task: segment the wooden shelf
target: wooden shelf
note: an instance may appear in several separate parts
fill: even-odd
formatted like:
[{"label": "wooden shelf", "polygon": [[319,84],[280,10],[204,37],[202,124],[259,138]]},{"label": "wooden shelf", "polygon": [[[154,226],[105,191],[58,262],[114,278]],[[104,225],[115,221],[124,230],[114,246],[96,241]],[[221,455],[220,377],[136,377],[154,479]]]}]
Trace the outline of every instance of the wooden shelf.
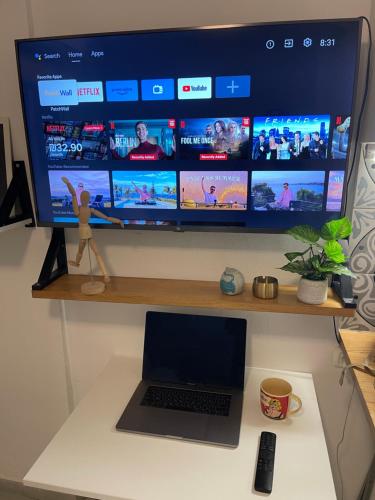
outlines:
[{"label": "wooden shelf", "polygon": [[246,285],[244,293],[234,296],[227,296],[221,293],[218,282],[168,279],[112,277],[111,282],[103,293],[95,296],[89,296],[81,294],[81,285],[89,279],[86,275],[66,275],[59,278],[43,290],[31,292],[34,298],[104,302],[140,304],[170,306],[208,308],[265,312],[353,317],[355,310],[343,308],[340,301],[330,289],[327,303],[318,306],[305,304],[298,301],[296,295],[296,286],[280,286],[277,299],[266,300],[255,298],[252,294],[250,285]]},{"label": "wooden shelf", "polygon": [[[343,330],[339,330],[341,335],[344,347],[348,357],[349,364],[355,364],[362,365],[369,353],[375,350],[375,332]],[[372,375],[357,370],[353,370],[365,404],[375,429],[375,401],[374,378]]]}]

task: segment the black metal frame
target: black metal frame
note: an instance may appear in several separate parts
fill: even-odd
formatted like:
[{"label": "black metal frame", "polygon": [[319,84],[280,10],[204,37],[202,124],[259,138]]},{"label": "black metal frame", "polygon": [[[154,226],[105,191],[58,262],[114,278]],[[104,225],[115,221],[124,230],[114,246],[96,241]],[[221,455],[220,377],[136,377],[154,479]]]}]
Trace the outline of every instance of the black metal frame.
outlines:
[{"label": "black metal frame", "polygon": [[[66,251],[65,233],[63,228],[53,228],[51,239],[44,261],[38,280],[35,284],[32,285],[32,290],[41,290],[63,275],[68,273],[68,267]],[[57,264],[56,270],[54,268],[55,264]]]},{"label": "black metal frame", "polygon": [[335,273],[332,277],[331,287],[341,301],[344,308],[353,309],[357,308],[357,301],[358,297],[355,295],[353,295],[352,280],[351,276],[341,275],[336,275]]},{"label": "black metal frame", "polygon": [[[6,226],[23,221],[31,218],[32,222],[26,226],[28,227],[35,227],[35,222],[26,172],[24,161],[13,161],[13,176],[4,198],[0,204],[0,228]],[[13,216],[10,214],[15,207],[17,214]]]}]

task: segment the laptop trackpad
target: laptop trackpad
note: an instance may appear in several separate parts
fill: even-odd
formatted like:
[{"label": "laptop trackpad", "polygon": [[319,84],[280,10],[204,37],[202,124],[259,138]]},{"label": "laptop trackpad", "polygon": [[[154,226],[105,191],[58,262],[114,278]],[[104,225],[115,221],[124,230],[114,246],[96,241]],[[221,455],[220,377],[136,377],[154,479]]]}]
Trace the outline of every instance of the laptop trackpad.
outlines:
[{"label": "laptop trackpad", "polygon": [[193,413],[176,410],[168,410],[156,408],[148,408],[143,415],[143,430],[147,429],[148,433],[181,438],[185,439],[206,440],[207,436],[209,416],[204,414]]}]

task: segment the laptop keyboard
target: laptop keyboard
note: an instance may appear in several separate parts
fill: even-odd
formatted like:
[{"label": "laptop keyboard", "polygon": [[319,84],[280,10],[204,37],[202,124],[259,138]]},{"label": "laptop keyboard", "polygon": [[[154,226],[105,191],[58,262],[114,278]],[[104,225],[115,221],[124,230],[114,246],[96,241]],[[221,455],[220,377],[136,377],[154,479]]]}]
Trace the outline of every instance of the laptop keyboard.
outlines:
[{"label": "laptop keyboard", "polygon": [[228,416],[230,407],[231,395],[201,391],[155,386],[149,386],[140,405],[159,408],[177,410],[211,415],[224,416]]}]

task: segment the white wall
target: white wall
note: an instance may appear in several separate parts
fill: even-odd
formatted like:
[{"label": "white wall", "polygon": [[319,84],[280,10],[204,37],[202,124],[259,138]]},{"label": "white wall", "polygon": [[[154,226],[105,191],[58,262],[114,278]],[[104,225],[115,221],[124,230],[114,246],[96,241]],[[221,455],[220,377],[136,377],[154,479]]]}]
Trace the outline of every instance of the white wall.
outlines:
[{"label": "white wall", "polygon": [[[21,332],[34,342],[35,356],[31,358],[28,350],[20,351],[15,334],[8,335],[11,355],[0,349],[0,363],[5,373],[1,380],[5,392],[15,392],[18,401],[11,401],[15,417],[5,414],[5,427],[10,437],[0,449],[0,477],[21,478],[32,459],[40,452],[66,415],[66,394],[64,388],[61,331],[61,318],[66,329],[75,403],[80,400],[114,352],[139,357],[142,353],[145,306],[67,302],[62,306],[62,316],[57,302],[30,301],[30,285],[37,276],[46,247],[45,230],[20,231],[0,238],[0,280],[5,274],[8,291],[0,290],[6,329]],[[61,3],[36,0],[13,2],[4,0],[0,5],[0,32],[6,46],[0,49],[6,70],[4,77],[6,91],[0,93],[0,114],[11,116],[16,157],[22,159],[26,154],[16,79],[14,56],[11,46],[12,38],[27,36],[27,28],[32,36],[38,36],[148,28],[281,20],[371,16],[371,0],[347,0],[300,2],[294,0],[268,1],[233,0],[229,3],[209,0],[184,2],[165,0],[145,4],[127,0],[112,0],[108,3],[97,0],[65,1]],[[294,277],[275,269],[283,263],[282,254],[295,246],[285,235],[247,235],[212,233],[193,233],[181,234],[134,231],[97,231],[97,240],[108,262],[112,274],[127,276],[167,277],[217,280],[226,265],[231,264],[243,271],[248,281],[260,273],[277,275],[283,283],[294,281]],[[313,372],[335,476],[334,447],[339,440],[350,391],[350,381],[341,389],[338,385],[338,370],[331,366],[331,353],[335,346],[332,322],[329,318],[254,313],[237,315],[248,319],[248,348],[247,361],[253,365]],[[350,450],[343,458],[346,498],[355,498],[372,450],[372,436],[358,398],[354,397],[351,414],[357,425],[350,425],[346,443]],[[33,413],[39,417],[42,430],[32,444],[26,440],[27,457],[18,457],[19,451],[12,437],[25,440],[28,434],[22,428],[23,402],[35,394],[30,385],[52,399],[56,412],[52,415],[39,406],[38,398],[32,405]],[[73,255],[76,249],[77,232],[71,229],[67,232],[69,256]],[[20,247],[25,249],[13,266],[15,250]],[[9,454],[17,457],[9,467],[7,460]],[[30,6],[29,25],[25,13],[26,5]],[[32,423],[31,432],[36,432],[36,422]],[[5,253],[2,245],[6,237]],[[21,385],[25,377],[28,385]],[[20,366],[25,374],[20,376]]]},{"label": "white wall", "polygon": [[[60,304],[32,300],[30,286],[36,278],[48,240],[48,232],[42,229],[36,230],[19,229],[11,232],[0,233],[0,478],[19,480],[64,421],[68,413],[65,370],[62,345]],[[15,158],[26,159],[26,149],[19,96],[14,49],[14,38],[29,37],[29,32],[24,2],[6,2],[0,1],[0,116],[10,116]]]}]

